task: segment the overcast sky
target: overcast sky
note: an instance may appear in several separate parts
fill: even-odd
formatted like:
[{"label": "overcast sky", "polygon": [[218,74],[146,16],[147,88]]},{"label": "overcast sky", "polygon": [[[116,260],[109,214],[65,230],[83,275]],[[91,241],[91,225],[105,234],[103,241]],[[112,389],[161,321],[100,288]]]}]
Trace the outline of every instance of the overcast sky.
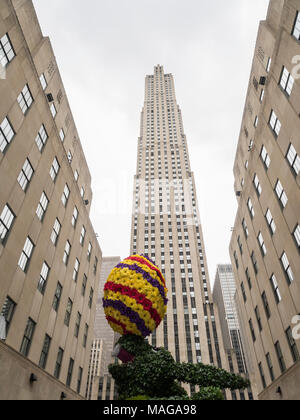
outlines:
[{"label": "overcast sky", "polygon": [[162,64],[166,73],[174,74],[177,101],[182,110],[184,127],[187,139],[192,169],[194,173],[211,283],[213,283],[217,264],[230,262],[228,247],[237,208],[233,187],[233,167],[259,22],[266,17],[268,0],[85,0],[50,0],[33,0],[44,35],[50,37],[92,177],[93,200],[91,218],[104,256],[119,255],[122,259],[129,255],[133,183],[136,171],[137,143],[140,127],[140,115],[144,99],[144,81],[146,74],[152,74],[155,65]]}]

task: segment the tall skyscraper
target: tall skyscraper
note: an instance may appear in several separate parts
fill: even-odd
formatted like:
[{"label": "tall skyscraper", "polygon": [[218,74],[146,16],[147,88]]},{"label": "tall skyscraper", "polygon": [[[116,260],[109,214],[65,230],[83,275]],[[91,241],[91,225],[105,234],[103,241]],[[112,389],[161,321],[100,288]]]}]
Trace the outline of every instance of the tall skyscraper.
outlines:
[{"label": "tall skyscraper", "polygon": [[300,244],[300,192],[299,188],[300,160],[300,123],[299,119],[300,105],[299,61],[300,21],[300,0],[271,0],[266,20],[260,24],[251,74],[234,167],[235,189],[238,200],[238,210],[230,246],[230,252],[236,280],[239,312],[254,367],[252,382],[256,382],[260,399],[265,400],[290,399],[300,399],[300,345],[299,334],[300,292],[300,260],[299,256]]},{"label": "tall skyscraper", "polygon": [[145,101],[141,117],[141,127],[138,145],[137,173],[135,177],[131,245],[131,252],[147,254],[162,270],[167,282],[169,303],[164,321],[152,335],[149,341],[155,346],[163,346],[169,350],[178,362],[201,362],[227,368],[220,330],[218,314],[213,303],[209,279],[202,232],[198,210],[194,177],[191,171],[186,137],[184,133],[181,112],[176,100],[173,75],[164,73],[163,66],[157,65],[154,70],[154,74],[146,76],[145,91]]},{"label": "tall skyscraper", "polygon": [[[245,355],[244,347],[242,341],[237,309],[235,301],[236,287],[232,267],[230,264],[217,265],[217,269],[213,291],[213,299],[218,308],[225,351],[227,355],[231,372],[248,376],[248,366]],[[232,395],[233,399],[253,399],[253,391],[248,389],[248,392],[242,391],[232,391]]]},{"label": "tall skyscraper", "polygon": [[101,259],[101,251],[89,217],[89,213],[92,200],[91,178],[52,48],[49,39],[42,34],[32,2],[28,0],[18,1],[0,0],[0,62],[5,71],[0,82],[0,317],[1,321],[0,360],[0,399],[84,399],[98,290]]}]

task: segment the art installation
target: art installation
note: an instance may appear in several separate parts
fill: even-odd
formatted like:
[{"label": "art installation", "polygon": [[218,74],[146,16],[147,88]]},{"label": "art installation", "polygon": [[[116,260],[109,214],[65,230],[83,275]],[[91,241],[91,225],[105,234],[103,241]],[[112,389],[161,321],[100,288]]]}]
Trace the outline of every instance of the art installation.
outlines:
[{"label": "art installation", "polygon": [[[248,380],[212,366],[207,366],[200,363],[195,364],[175,362],[170,352],[163,348],[156,348],[150,345],[146,338],[158,327],[165,316],[168,303],[166,283],[161,271],[146,255],[134,255],[127,258],[115,267],[111,272],[104,287],[103,305],[107,321],[113,330],[122,336],[117,343],[114,353],[123,363],[117,363],[109,366],[109,371],[116,383],[119,399],[123,400],[136,399],[147,400],[156,399],[167,400],[171,399],[184,400],[220,400],[224,399],[222,390],[227,388],[232,390],[248,388],[249,384]],[[190,397],[180,383],[191,384],[200,388]]]}]

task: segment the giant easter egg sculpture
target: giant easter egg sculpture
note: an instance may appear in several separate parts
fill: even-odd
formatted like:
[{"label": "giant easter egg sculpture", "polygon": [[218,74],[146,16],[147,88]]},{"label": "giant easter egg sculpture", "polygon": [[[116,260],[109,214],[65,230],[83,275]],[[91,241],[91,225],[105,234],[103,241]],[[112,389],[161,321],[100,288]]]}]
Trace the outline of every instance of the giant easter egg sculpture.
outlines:
[{"label": "giant easter egg sculpture", "polygon": [[122,335],[135,335],[145,337],[149,336],[159,325],[164,318],[166,312],[167,298],[167,290],[164,278],[159,268],[147,257],[143,255],[133,255],[124,260],[111,271],[104,288],[103,306],[107,321],[113,330]]}]

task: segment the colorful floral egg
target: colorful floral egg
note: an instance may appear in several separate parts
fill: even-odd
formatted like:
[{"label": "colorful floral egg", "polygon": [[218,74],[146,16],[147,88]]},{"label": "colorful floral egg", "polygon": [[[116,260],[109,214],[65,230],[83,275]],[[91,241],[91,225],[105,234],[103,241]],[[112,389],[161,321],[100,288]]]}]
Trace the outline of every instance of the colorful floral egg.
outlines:
[{"label": "colorful floral egg", "polygon": [[166,287],[165,280],[159,268],[147,257],[143,255],[133,255],[124,260],[111,271],[104,288],[103,306],[107,321],[114,331],[122,335],[131,334],[146,337],[150,335],[159,325],[164,318],[166,311],[166,307],[168,300],[166,296],[168,291]]}]

